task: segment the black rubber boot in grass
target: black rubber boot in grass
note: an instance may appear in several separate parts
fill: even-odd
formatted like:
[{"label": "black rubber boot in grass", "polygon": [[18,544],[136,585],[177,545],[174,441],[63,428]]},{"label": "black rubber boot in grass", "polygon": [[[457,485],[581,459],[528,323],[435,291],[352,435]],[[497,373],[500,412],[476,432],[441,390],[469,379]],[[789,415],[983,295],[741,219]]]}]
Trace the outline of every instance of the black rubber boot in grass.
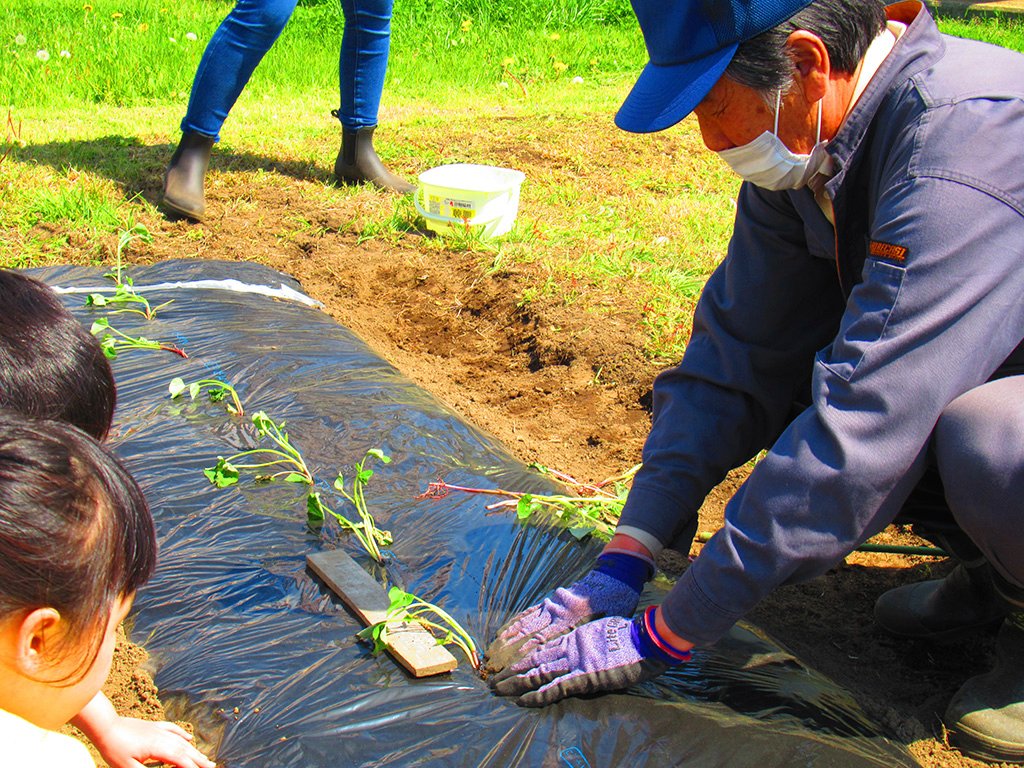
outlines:
[{"label": "black rubber boot in grass", "polygon": [[947,709],[944,720],[952,744],[966,755],[983,761],[1001,763],[1024,763],[1024,614],[1014,614],[1002,623],[996,643],[996,662],[992,671],[969,679],[954,696]]},{"label": "black rubber boot in grass", "polygon": [[369,183],[382,189],[394,191],[403,194],[414,192],[417,187],[387,170],[373,148],[373,136],[376,126],[352,130],[343,128],[342,135],[342,144],[335,163],[335,176],[339,184],[354,184]]},{"label": "black rubber boot in grass", "polygon": [[957,637],[972,630],[995,625],[1015,608],[1000,595],[994,584],[991,566],[983,562],[970,568],[960,563],[946,578],[905,585],[886,592],[879,597],[874,606],[874,617],[877,624],[890,633],[901,637],[938,640]]},{"label": "black rubber boot in grass", "polygon": [[163,190],[162,207],[172,214],[200,221],[205,213],[204,181],[215,138],[187,131],[183,135],[166,171]]}]

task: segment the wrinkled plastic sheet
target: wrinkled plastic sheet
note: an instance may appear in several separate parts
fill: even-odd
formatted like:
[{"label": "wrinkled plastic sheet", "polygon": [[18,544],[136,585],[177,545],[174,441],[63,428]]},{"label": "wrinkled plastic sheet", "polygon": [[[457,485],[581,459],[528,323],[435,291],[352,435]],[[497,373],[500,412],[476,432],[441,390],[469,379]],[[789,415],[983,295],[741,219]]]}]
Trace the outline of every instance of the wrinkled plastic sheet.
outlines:
[{"label": "wrinkled plastic sheet", "polygon": [[[174,300],[152,319],[83,307],[86,293],[113,287],[101,268],[65,267],[30,270],[62,292],[65,301],[86,324],[104,315],[117,330],[179,345],[188,359],[164,351],[129,350],[112,361],[120,394],[111,443],[139,480],[152,504],[160,545],[159,570],[138,596],[130,623],[130,637],[148,650],[155,681],[171,716],[192,721],[223,766],[314,768],[318,766],[756,766],[916,766],[906,750],[886,738],[847,694],[749,626],[740,625],[713,647],[696,651],[693,662],[628,692],[572,699],[544,709],[526,709],[493,694],[456,649],[460,666],[450,674],[418,679],[356,637],[360,622],[306,567],[307,554],[341,546],[383,584],[396,585],[444,607],[485,647],[508,617],[584,573],[601,547],[597,540],[579,541],[553,521],[485,510],[494,497],[455,493],[437,501],[417,498],[434,479],[467,486],[538,492],[564,492],[399,373],[352,333],[335,322],[287,275],[252,264],[180,260],[129,269],[136,289],[155,303]],[[286,483],[258,485],[245,476],[237,486],[219,490],[204,478],[203,468],[254,443],[251,426],[204,399],[169,398],[171,378],[217,378],[235,385],[249,413],[262,410],[285,425],[333,507],[355,516],[329,484],[373,447],[394,459],[379,465],[365,492],[374,518],[395,537],[384,568],[373,563],[350,537],[330,525],[317,533],[307,526],[301,487]],[[669,585],[658,581],[644,593],[644,604],[658,602]]]}]

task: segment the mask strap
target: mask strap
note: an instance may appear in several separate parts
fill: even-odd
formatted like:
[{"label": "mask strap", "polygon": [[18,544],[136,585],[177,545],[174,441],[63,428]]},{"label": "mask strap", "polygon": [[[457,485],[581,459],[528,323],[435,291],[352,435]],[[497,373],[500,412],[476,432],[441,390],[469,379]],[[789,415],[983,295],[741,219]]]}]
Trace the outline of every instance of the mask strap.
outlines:
[{"label": "mask strap", "polygon": [[[823,100],[819,99],[818,103],[817,120],[816,135],[815,144],[820,143],[822,121],[823,109]],[[781,109],[781,89],[777,90],[776,106],[774,120],[774,135],[778,136],[779,117]]]}]

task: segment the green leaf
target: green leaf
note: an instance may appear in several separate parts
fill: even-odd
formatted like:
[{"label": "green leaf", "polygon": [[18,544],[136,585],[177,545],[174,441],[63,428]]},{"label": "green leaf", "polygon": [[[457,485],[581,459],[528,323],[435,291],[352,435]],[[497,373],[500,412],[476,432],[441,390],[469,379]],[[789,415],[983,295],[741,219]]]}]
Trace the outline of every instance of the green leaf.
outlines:
[{"label": "green leaf", "polygon": [[275,423],[265,412],[261,411],[253,414],[252,421],[260,436],[268,436],[275,432],[279,433],[278,437],[272,437],[275,441],[287,443],[288,439],[288,435],[283,430],[286,421]]},{"label": "green leaf", "polygon": [[361,469],[357,474],[355,481],[363,485],[366,485],[372,477],[374,473],[373,470],[367,469]]},{"label": "green leaf", "polygon": [[292,472],[288,474],[285,478],[285,482],[296,483],[301,483],[305,484],[308,483],[308,479],[306,476],[299,473]]},{"label": "green leaf", "polygon": [[202,387],[197,383],[193,382],[189,387],[189,393],[192,400],[195,400],[200,393]]},{"label": "green leaf", "polygon": [[389,590],[388,594],[390,602],[389,612],[397,611],[406,607],[415,601],[415,596],[402,590],[398,587],[393,586]]},{"label": "green leaf", "polygon": [[115,359],[117,356],[116,342],[112,337],[106,336],[101,341],[101,347],[104,354],[108,359]]},{"label": "green leaf", "polygon": [[575,537],[577,540],[581,540],[589,536],[595,529],[592,527],[572,527],[568,529],[571,535]]},{"label": "green leaf", "polygon": [[318,492],[310,492],[307,496],[307,520],[314,523],[318,523],[323,521],[325,516],[324,511],[324,507]]},{"label": "green leaf", "polygon": [[239,478],[239,472],[235,467],[223,458],[219,458],[218,462],[214,467],[210,468],[204,469],[204,474],[210,482],[220,488],[228,487],[237,483]]},{"label": "green leaf", "polygon": [[391,462],[391,458],[385,454],[383,452],[381,449],[374,448],[367,451],[367,456],[373,456],[380,460],[383,464],[388,464]]},{"label": "green leaf", "polygon": [[374,642],[372,652],[375,655],[385,650],[387,646],[387,631],[386,622],[378,622],[378,623],[367,627],[357,632],[356,636],[361,639]]},{"label": "green leaf", "polygon": [[93,322],[90,331],[94,335],[106,331],[110,326],[109,321],[105,318],[99,318]]},{"label": "green leaf", "polygon": [[90,307],[103,307],[107,305],[107,300],[104,295],[97,293],[87,295],[85,302],[85,306]]},{"label": "green leaf", "polygon": [[182,378],[176,377],[169,382],[168,389],[172,398],[178,397],[187,388]]},{"label": "green leaf", "polygon": [[344,481],[343,474],[339,473],[332,486],[337,490],[344,491]]},{"label": "green leaf", "polygon": [[524,494],[518,501],[516,507],[517,517],[522,520],[530,517],[538,506],[534,503],[533,498],[530,494]]}]

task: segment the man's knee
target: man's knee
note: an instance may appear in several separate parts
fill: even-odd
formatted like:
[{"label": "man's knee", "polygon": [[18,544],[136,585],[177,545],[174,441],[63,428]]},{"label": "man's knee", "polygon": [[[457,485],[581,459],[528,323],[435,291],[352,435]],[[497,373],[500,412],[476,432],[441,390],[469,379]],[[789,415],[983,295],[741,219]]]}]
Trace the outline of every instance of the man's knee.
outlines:
[{"label": "man's knee", "polygon": [[1024,461],[1024,376],[991,382],[969,391],[952,402],[941,415],[935,431],[934,449],[948,498],[961,496],[979,487],[987,488],[996,493],[1021,472]]},{"label": "man's knee", "polygon": [[987,383],[966,393],[952,402],[942,415],[936,427],[933,446],[947,501],[956,522],[981,550],[997,570],[1017,584],[1024,584],[1024,547],[1018,534],[1024,522],[1024,376]]}]

